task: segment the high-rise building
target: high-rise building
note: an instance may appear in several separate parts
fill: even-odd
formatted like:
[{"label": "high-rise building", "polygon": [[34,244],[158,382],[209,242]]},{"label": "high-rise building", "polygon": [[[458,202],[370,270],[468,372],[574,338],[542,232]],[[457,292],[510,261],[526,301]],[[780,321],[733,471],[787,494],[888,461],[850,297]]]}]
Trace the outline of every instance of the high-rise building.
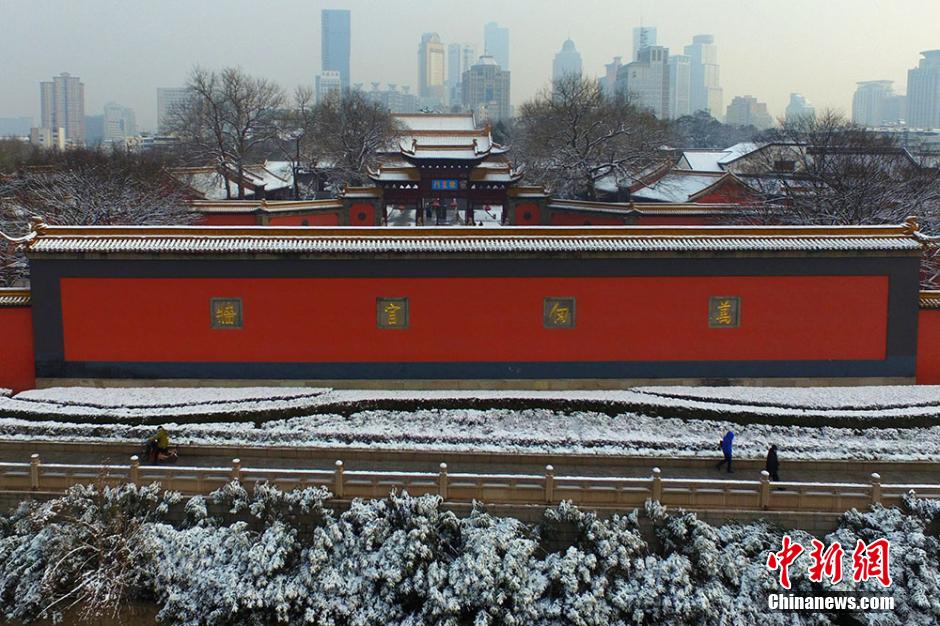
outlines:
[{"label": "high-rise building", "polygon": [[609,96],[614,95],[617,91],[617,79],[620,68],[623,67],[622,57],[618,56],[613,58],[612,62],[605,65],[605,76],[601,81],[601,85],[604,92]]},{"label": "high-rise building", "polygon": [[626,96],[638,107],[649,110],[658,118],[663,119],[669,115],[669,56],[667,48],[660,46],[647,46],[639,50],[637,60],[622,66],[618,73],[617,92]]},{"label": "high-rise building", "polygon": [[576,49],[574,42],[569,38],[563,44],[562,49],[554,56],[552,80],[556,81],[566,76],[580,76],[582,72],[582,61],[580,53]]},{"label": "high-rise building", "polygon": [[933,129],[940,128],[940,49],[921,52],[922,57],[917,68],[910,69],[908,73],[907,94],[907,122],[909,126],[916,128]]},{"label": "high-rise building", "polygon": [[717,57],[717,47],[714,41],[714,36],[706,35],[694,35],[692,44],[685,47],[684,54],[691,57],[690,88],[690,107],[692,114],[702,109],[717,119],[721,116],[723,105],[723,94],[719,82],[719,67]]},{"label": "high-rise building", "polygon": [[760,102],[753,96],[735,96],[727,108],[725,122],[730,125],[737,126],[753,126],[760,130],[768,129],[774,126],[774,120],[768,111],[766,103]]},{"label": "high-rise building", "polygon": [[351,14],[349,10],[325,9],[321,11],[321,68],[323,72],[330,71],[339,73],[341,89],[346,90],[350,85],[351,26]]},{"label": "high-rise building", "polygon": [[633,44],[631,57],[631,61],[639,60],[637,54],[641,48],[648,46],[653,46],[657,45],[657,27],[633,27]]},{"label": "high-rise building", "polygon": [[502,69],[492,56],[484,55],[464,74],[463,81],[464,106],[476,115],[478,119],[494,123],[501,120],[507,120],[511,117],[510,100],[510,72]]},{"label": "high-rise building", "polygon": [[509,31],[508,27],[501,27],[495,22],[489,22],[484,27],[484,54],[492,57],[502,70],[510,71],[509,42]]},{"label": "high-rise building", "polygon": [[34,127],[29,130],[30,145],[45,149],[54,149],[64,150],[66,146],[65,131],[61,126],[55,129]]},{"label": "high-rise building", "polygon": [[103,141],[106,143],[121,143],[126,138],[137,134],[135,113],[132,109],[113,102],[109,102],[104,107],[103,118]]},{"label": "high-rise building", "polygon": [[316,99],[318,103],[323,102],[333,95],[340,96],[343,92],[341,73],[337,71],[323,70],[315,79],[315,87]]},{"label": "high-rise building", "polygon": [[392,113],[414,113],[418,111],[417,98],[410,90],[410,86],[404,86],[399,90],[397,84],[389,83],[386,89],[382,90],[379,82],[373,82],[371,91],[365,93],[366,97],[370,100],[384,106]]},{"label": "high-rise building", "polygon": [[875,127],[884,125],[889,114],[889,103],[895,96],[892,86],[894,81],[886,80],[875,80],[857,82],[857,88],[853,97],[852,110],[852,119],[854,123],[868,127]]},{"label": "high-rise building", "polygon": [[164,134],[168,132],[173,125],[172,115],[175,110],[189,99],[191,94],[190,90],[185,87],[173,87],[171,88],[157,88],[157,130],[159,134]]},{"label": "high-rise building", "polygon": [[471,67],[477,57],[474,45],[469,43],[454,43],[447,46],[447,77],[445,84],[448,104],[452,106],[461,106],[463,100],[461,87],[463,74]]},{"label": "high-rise building", "polygon": [[816,115],[815,107],[801,94],[797,93],[791,93],[789,103],[785,110],[785,121],[789,123],[796,122],[801,119],[809,118],[814,119]]},{"label": "high-rise building", "polygon": [[41,127],[51,129],[64,128],[66,141],[73,145],[82,145],[85,139],[84,114],[84,86],[78,77],[74,77],[67,73],[62,73],[51,81],[40,82],[41,108]]},{"label": "high-rise building", "polygon": [[669,102],[668,115],[672,120],[691,114],[691,57],[684,55],[674,55],[669,57],[668,63],[669,73]]},{"label": "high-rise building", "polygon": [[417,56],[418,74],[418,94],[421,106],[434,107],[441,105],[444,100],[445,56],[445,50],[438,33],[424,33],[422,37]]}]

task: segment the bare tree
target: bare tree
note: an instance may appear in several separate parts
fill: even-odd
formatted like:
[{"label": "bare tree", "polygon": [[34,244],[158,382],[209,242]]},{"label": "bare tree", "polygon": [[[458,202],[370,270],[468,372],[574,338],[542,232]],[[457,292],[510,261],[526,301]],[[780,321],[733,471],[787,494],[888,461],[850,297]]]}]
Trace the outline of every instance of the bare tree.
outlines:
[{"label": "bare tree", "polygon": [[895,138],[856,126],[836,112],[826,111],[818,117],[802,117],[784,123],[748,161],[747,167],[739,172],[766,197],[775,201],[766,205],[761,219],[775,223],[812,224],[875,224],[900,223],[909,215],[917,215],[925,229],[935,233],[940,215],[940,181],[936,168],[926,167],[900,146]]},{"label": "bare tree", "polygon": [[315,95],[313,89],[307,86],[299,86],[294,90],[292,106],[279,112],[276,118],[277,127],[276,141],[279,151],[291,165],[294,179],[294,199],[300,199],[300,192],[298,179],[298,173],[301,167],[306,164],[314,126]]},{"label": "bare tree", "polygon": [[[183,224],[194,222],[194,216],[187,203],[188,198],[183,187],[163,169],[162,164],[138,156],[116,153],[110,155],[85,150],[71,150],[64,153],[57,153],[54,160],[42,165],[25,166],[14,174],[0,179],[0,230],[9,236],[25,233],[31,218],[40,217],[48,224],[76,225],[138,224],[142,225]],[[25,260],[12,243],[3,239],[0,243],[0,284],[12,285],[23,281],[28,273]]]},{"label": "bare tree", "polygon": [[617,181],[635,180],[650,167],[664,159],[662,147],[670,139],[667,127],[650,113],[639,109],[626,98],[605,96],[596,81],[577,75],[570,75],[554,82],[552,86],[521,106],[514,130],[513,147],[516,160],[525,166],[528,180],[549,186],[557,196],[594,199],[597,181],[610,176]]},{"label": "bare tree", "polygon": [[192,72],[187,86],[193,96],[169,113],[169,129],[179,135],[189,153],[218,166],[222,172],[231,166],[235,173],[238,199],[244,199],[244,178],[245,166],[256,149],[277,140],[278,126],[275,113],[284,105],[284,92],[278,85],[265,79],[252,77],[239,68],[226,68],[217,73],[197,67]]},{"label": "bare tree", "polygon": [[356,185],[368,183],[367,169],[376,167],[378,154],[393,145],[399,130],[390,112],[380,104],[369,100],[361,90],[356,89],[333,95],[318,104],[311,112],[311,133],[308,141],[304,142],[304,149],[309,166],[319,175],[323,176],[335,186],[344,182]]}]

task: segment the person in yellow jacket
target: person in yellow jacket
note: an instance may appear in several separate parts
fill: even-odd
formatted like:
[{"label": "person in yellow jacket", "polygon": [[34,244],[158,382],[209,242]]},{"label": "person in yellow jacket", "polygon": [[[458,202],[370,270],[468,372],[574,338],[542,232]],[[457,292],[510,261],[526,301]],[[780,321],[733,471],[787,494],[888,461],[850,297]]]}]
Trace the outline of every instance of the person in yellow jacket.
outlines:
[{"label": "person in yellow jacket", "polygon": [[169,435],[162,425],[158,427],[157,434],[149,440],[151,451],[151,460],[154,462],[161,460],[159,459],[169,456]]}]

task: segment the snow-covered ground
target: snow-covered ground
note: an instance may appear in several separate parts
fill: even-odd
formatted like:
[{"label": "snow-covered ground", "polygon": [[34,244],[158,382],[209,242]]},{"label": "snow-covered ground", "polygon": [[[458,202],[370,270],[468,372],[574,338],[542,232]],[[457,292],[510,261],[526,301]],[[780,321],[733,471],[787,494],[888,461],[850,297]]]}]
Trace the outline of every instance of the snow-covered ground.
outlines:
[{"label": "snow-covered ground", "polygon": [[[165,424],[176,442],[186,445],[297,446],[427,450],[566,454],[686,456],[715,455],[718,440],[729,428],[735,430],[735,455],[740,458],[763,458],[770,444],[778,445],[782,459],[940,460],[940,427],[896,429],[846,429],[756,424],[740,425],[727,421],[654,417],[628,413],[612,416],[604,413],[579,411],[565,412],[542,409],[520,410],[498,409],[421,409],[413,411],[366,410],[349,415],[321,414],[266,422],[257,426],[247,423]],[[153,426],[118,424],[85,424],[0,418],[0,439],[41,439],[59,441],[118,441],[136,444],[152,434]]]},{"label": "snow-covered ground", "polygon": [[0,397],[0,417],[110,422],[145,420],[225,421],[237,420],[251,421],[321,413],[351,414],[364,409],[473,408],[542,408],[560,411],[595,411],[609,414],[630,413],[668,417],[694,418],[752,423],[855,427],[881,426],[900,427],[940,425],[940,386],[887,386],[877,387],[770,388],[764,387],[645,387],[626,390],[580,391],[410,391],[336,390],[298,387],[236,388],[54,388],[24,392],[11,397]]}]

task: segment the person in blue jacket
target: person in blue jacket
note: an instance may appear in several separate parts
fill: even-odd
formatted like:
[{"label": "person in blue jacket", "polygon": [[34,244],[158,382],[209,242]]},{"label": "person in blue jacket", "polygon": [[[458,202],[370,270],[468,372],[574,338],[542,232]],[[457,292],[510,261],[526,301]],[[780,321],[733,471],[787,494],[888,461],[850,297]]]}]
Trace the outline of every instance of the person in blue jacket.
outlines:
[{"label": "person in blue jacket", "polygon": [[720,470],[723,465],[727,464],[727,473],[733,473],[732,466],[732,444],[734,436],[734,432],[729,430],[721,440],[719,446],[723,453],[724,459],[717,464],[716,468]]}]

